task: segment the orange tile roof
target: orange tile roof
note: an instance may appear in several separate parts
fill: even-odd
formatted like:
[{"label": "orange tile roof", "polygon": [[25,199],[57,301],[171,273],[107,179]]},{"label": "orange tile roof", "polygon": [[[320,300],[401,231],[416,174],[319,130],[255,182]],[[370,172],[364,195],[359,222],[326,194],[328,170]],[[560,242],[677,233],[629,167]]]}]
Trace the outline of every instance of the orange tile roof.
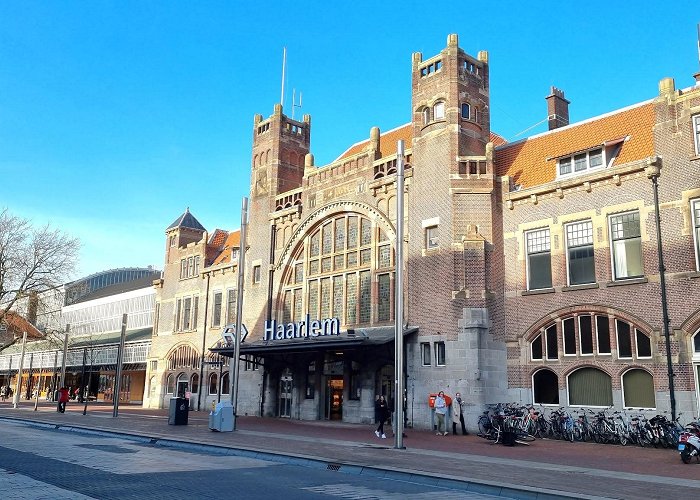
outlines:
[{"label": "orange tile roof", "polygon": [[231,261],[231,253],[233,248],[240,248],[240,230],[229,232],[227,237],[222,250],[220,254],[213,261],[212,265],[217,265],[222,263]]},{"label": "orange tile roof", "polygon": [[3,320],[12,332],[16,335],[22,335],[26,330],[28,338],[43,338],[44,336],[38,329],[22,316],[12,311],[8,311],[3,318]]},{"label": "orange tile roof", "polygon": [[535,136],[497,148],[495,152],[495,171],[498,176],[511,176],[515,183],[527,188],[555,181],[557,158],[592,148],[612,140],[627,137],[614,164],[619,165],[651,156],[654,150],[652,128],[655,122],[654,106],[653,102],[646,102],[585,121]]},{"label": "orange tile roof", "polygon": [[[380,135],[380,153],[382,158],[396,154],[397,150],[397,144],[398,140],[404,140],[405,148],[410,148],[412,141],[412,124],[408,123]],[[369,143],[369,138],[367,140],[354,144],[338,157],[335,161],[339,161],[353,155],[361,152]],[[508,142],[503,137],[491,131],[489,140],[496,146],[500,146]]]},{"label": "orange tile roof", "polygon": [[220,229],[215,229],[209,238],[208,245],[217,249],[221,248],[229,234],[228,232]]},{"label": "orange tile roof", "polygon": [[[397,150],[397,144],[398,140],[404,140],[405,148],[410,148],[412,139],[412,124],[409,123],[391,130],[384,133],[380,133],[380,153],[382,158],[396,154]],[[367,140],[354,144],[338,157],[335,161],[339,161],[343,159],[359,153],[369,144],[370,140]]]}]

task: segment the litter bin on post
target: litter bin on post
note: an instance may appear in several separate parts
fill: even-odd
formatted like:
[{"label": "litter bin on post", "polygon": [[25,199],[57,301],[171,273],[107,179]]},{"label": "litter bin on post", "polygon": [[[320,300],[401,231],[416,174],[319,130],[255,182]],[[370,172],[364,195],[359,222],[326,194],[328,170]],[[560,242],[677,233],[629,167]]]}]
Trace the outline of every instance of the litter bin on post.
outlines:
[{"label": "litter bin on post", "polygon": [[189,400],[185,398],[178,398],[170,398],[169,416],[168,423],[170,425],[188,425]]},{"label": "litter bin on post", "polygon": [[215,405],[214,410],[210,412],[209,419],[209,427],[212,431],[227,432],[233,431],[233,408],[230,401],[222,401]]}]

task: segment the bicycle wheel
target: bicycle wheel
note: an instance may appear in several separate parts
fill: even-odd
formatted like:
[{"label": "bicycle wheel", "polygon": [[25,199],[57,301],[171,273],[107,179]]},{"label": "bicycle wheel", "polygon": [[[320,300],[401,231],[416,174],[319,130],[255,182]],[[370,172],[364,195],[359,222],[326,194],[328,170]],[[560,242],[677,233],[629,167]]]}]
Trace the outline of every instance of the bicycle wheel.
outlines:
[{"label": "bicycle wheel", "polygon": [[535,440],[535,436],[532,435],[525,431],[520,430],[516,432],[516,441],[531,442]]},{"label": "bicycle wheel", "polygon": [[491,427],[492,427],[489,419],[483,416],[481,416],[478,421],[479,435],[485,437],[489,435],[490,433]]}]

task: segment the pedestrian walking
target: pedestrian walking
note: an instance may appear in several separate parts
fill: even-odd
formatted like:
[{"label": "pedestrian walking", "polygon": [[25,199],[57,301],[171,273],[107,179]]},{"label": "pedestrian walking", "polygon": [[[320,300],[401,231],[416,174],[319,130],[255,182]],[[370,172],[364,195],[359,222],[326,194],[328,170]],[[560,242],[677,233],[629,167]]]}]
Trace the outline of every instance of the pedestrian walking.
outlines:
[{"label": "pedestrian walking", "polygon": [[385,397],[382,394],[377,401],[375,408],[379,424],[374,434],[382,439],[387,439],[384,431],[384,425],[386,421],[390,419],[391,414]]},{"label": "pedestrian walking", "polygon": [[8,387],[4,385],[1,387],[0,388],[0,399],[4,402],[6,401],[7,397],[7,391]]},{"label": "pedestrian walking", "polygon": [[462,435],[468,435],[465,425],[463,410],[464,403],[459,392],[455,393],[455,398],[452,403],[452,431],[453,435],[457,435],[457,423],[461,424]]},{"label": "pedestrian walking", "polygon": [[447,410],[447,406],[444,392],[440,390],[434,402],[435,413],[437,420],[437,431],[436,435],[441,435],[445,436],[449,433],[446,430],[446,421],[445,421]]},{"label": "pedestrian walking", "polygon": [[66,404],[69,400],[69,390],[63,386],[59,391],[57,411],[61,413],[65,413]]}]

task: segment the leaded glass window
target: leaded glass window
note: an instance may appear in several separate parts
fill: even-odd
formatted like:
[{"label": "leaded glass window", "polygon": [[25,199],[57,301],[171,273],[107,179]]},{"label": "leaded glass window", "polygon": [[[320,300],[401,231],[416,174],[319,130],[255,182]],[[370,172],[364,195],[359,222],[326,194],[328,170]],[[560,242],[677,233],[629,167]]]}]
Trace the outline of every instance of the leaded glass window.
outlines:
[{"label": "leaded glass window", "polygon": [[389,274],[383,274],[378,276],[378,321],[389,321],[391,318],[391,279]]},{"label": "leaded glass window", "polygon": [[322,250],[324,255],[332,253],[333,236],[332,231],[332,224],[329,223],[323,226],[323,246]]},{"label": "leaded glass window", "polygon": [[353,324],[357,323],[357,273],[351,273],[347,275],[347,293],[346,316],[346,324]]},{"label": "leaded glass window", "polygon": [[333,279],[333,308],[332,317],[337,318],[342,318],[344,298],[343,291],[343,276],[334,276]]},{"label": "leaded glass window", "polygon": [[335,251],[338,252],[345,250],[345,218],[340,218],[335,221]]},{"label": "leaded glass window", "polygon": [[360,314],[359,323],[369,323],[371,318],[371,280],[370,271],[362,271],[360,274]]},{"label": "leaded glass window", "polygon": [[387,244],[383,246],[379,247],[379,259],[378,268],[384,268],[391,266],[391,248]]},{"label": "leaded glass window", "polygon": [[321,281],[321,305],[320,318],[330,318],[330,309],[331,299],[330,294],[331,290],[330,283],[330,278],[322,278]]}]

